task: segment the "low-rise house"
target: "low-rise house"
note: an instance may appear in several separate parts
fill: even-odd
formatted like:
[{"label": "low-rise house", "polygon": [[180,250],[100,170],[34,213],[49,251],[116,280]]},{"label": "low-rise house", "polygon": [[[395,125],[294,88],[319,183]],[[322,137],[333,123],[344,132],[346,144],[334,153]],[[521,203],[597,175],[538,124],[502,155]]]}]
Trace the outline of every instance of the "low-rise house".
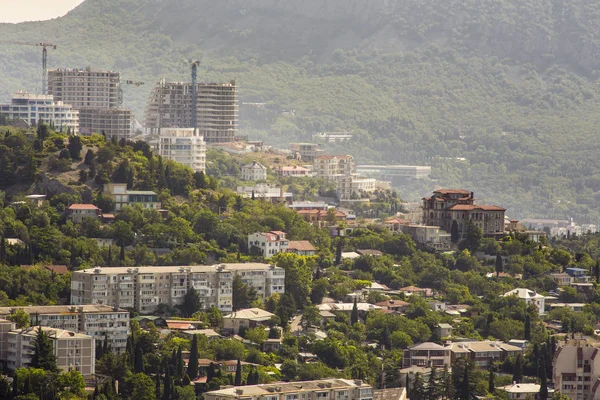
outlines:
[{"label": "low-rise house", "polygon": [[289,242],[286,238],[286,233],[279,231],[272,231],[268,232],[258,232],[248,235],[248,247],[251,253],[255,252],[267,259],[278,253],[283,253],[287,251],[289,246]]},{"label": "low-rise house", "polygon": [[209,341],[215,339],[217,339],[221,337],[217,332],[212,329],[194,329],[190,330],[186,330],[181,333],[189,339],[192,340],[195,335],[205,336],[207,337]]},{"label": "low-rise house", "polygon": [[7,245],[18,247],[25,247],[25,243],[21,240],[17,238],[6,238],[5,241]]},{"label": "low-rise house", "polygon": [[289,241],[287,251],[293,253],[304,256],[314,256],[317,254],[317,250],[310,242],[306,240],[300,241]]},{"label": "low-rise house", "polygon": [[516,296],[527,303],[528,305],[533,304],[537,308],[540,315],[545,313],[545,297],[539,294],[534,291],[524,288],[517,288],[504,294],[503,297]]},{"label": "low-rise house", "polygon": [[408,307],[410,303],[407,302],[402,300],[387,300],[380,302],[376,303],[376,305],[382,307],[382,310],[391,311],[401,314],[405,312]]},{"label": "low-rise house", "polygon": [[196,327],[195,323],[191,322],[192,321],[178,320],[168,320],[166,321],[167,325],[167,328],[171,330],[186,331],[195,329]]},{"label": "low-rise house", "polygon": [[328,211],[330,210],[314,209],[304,209],[297,211],[300,216],[305,219],[305,221],[316,227],[321,228],[327,226],[339,224],[345,222],[347,217],[346,213],[338,210]]},{"label": "low-rise house", "polygon": [[134,318],[135,321],[137,321],[141,328],[145,329],[147,328],[149,323],[151,322],[155,327],[160,328],[166,328],[167,326],[167,321],[165,318],[158,316],[147,315],[145,316],[139,316]]},{"label": "low-rise house", "polygon": [[512,383],[514,384],[498,387],[496,389],[502,391],[506,393],[508,399],[529,399],[527,398],[537,399],[539,398],[540,384],[532,383]]},{"label": "low-rise house", "polygon": [[409,286],[401,288],[398,290],[406,295],[414,295],[428,298],[429,297],[433,297],[433,290],[429,288],[420,288],[413,286]]},{"label": "low-rise house", "polygon": [[47,196],[46,195],[38,194],[31,194],[33,195],[28,195],[24,197],[31,203],[38,207],[42,207],[45,201]]},{"label": "low-rise house", "polygon": [[247,181],[259,181],[266,180],[267,176],[267,168],[263,165],[256,161],[254,161],[250,164],[242,166],[241,171],[241,179]]},{"label": "low-rise house", "polygon": [[80,223],[86,218],[99,218],[102,214],[99,208],[92,204],[72,204],[67,210],[68,218],[74,222]]},{"label": "low-rise house", "polygon": [[443,230],[438,226],[410,224],[404,224],[400,226],[400,230],[404,233],[410,235],[415,242],[428,246],[438,250],[444,250],[452,248],[451,235],[447,232]]},{"label": "low-rise house", "polygon": [[229,330],[236,334],[239,333],[240,327],[243,326],[247,328],[252,328],[258,326],[266,326],[269,321],[275,315],[267,311],[257,308],[249,308],[251,309],[246,309],[235,311],[223,317],[223,328]]},{"label": "low-rise house", "polygon": [[432,310],[438,312],[443,312],[447,310],[447,305],[445,302],[441,301],[436,301],[430,300],[432,301],[428,301],[428,303]]},{"label": "low-rise house", "polygon": [[368,256],[378,257],[384,254],[381,251],[372,249],[357,249],[356,251],[359,255],[364,256]]},{"label": "low-rise house", "polygon": [[[237,369],[238,361],[236,360],[225,360],[227,361],[222,361],[221,360],[220,365],[223,370],[228,373],[236,373]],[[240,364],[242,368],[242,370],[246,370],[246,366],[258,366],[258,364],[256,364],[244,361],[240,361]]]},{"label": "low-rise house", "polygon": [[[325,303],[317,306],[318,309],[323,311],[338,312],[351,313],[355,303]],[[380,310],[383,309],[379,306],[368,303],[362,302],[357,302],[356,305],[359,312],[365,312],[371,311]]]},{"label": "low-rise house", "polygon": [[550,275],[556,282],[559,287],[569,286],[573,281],[573,277],[570,275],[564,272],[560,273],[556,273]]},{"label": "low-rise house", "polygon": [[353,259],[361,257],[359,256],[361,255],[355,252],[342,252],[341,255],[342,260],[347,259]]},{"label": "low-rise house", "polygon": [[446,365],[451,365],[451,352],[449,347],[444,346],[431,342],[426,342],[411,346],[405,350],[402,358],[403,368],[414,366],[421,367],[436,367],[440,368]]},{"label": "low-rise house", "polygon": [[159,202],[157,193],[150,191],[141,191],[127,190],[127,183],[108,183],[103,185],[103,193],[111,197],[115,204],[115,210],[118,211],[122,210],[125,206],[138,204],[145,208],[149,208],[157,210],[161,208],[161,203]]},{"label": "low-rise house", "polygon": [[565,272],[573,278],[573,282],[578,283],[586,283],[590,281],[591,277],[587,275],[588,271],[584,269],[580,268],[567,268],[566,267]]},{"label": "low-rise house", "polygon": [[442,338],[451,336],[453,328],[451,324],[445,323],[439,323],[435,328],[435,332],[439,338]]},{"label": "low-rise house", "polygon": [[550,304],[550,309],[553,310],[557,308],[565,307],[570,309],[575,312],[582,312],[586,304],[584,303],[552,303],[554,304]]},{"label": "low-rise house", "polygon": [[498,341],[467,341],[463,342],[455,342],[448,345],[448,347],[451,352],[453,364],[458,359],[463,357],[472,361],[480,368],[489,368],[493,362],[505,360],[508,357],[515,356],[523,353],[523,349],[519,347],[514,346]]},{"label": "low-rise house", "polygon": [[264,352],[270,353],[274,353],[278,352],[281,348],[283,339],[281,338],[268,338],[261,346],[261,350]]},{"label": "low-rise house", "polygon": [[384,225],[392,232],[402,232],[402,226],[411,224],[411,221],[399,218],[390,218],[384,222]]},{"label": "low-rise house", "polygon": [[529,343],[529,341],[528,340],[516,339],[512,339],[508,341],[508,344],[522,349],[525,350],[527,347]]},{"label": "low-rise house", "polygon": [[99,248],[101,248],[113,246],[115,245],[115,240],[111,238],[93,238],[93,240],[95,240]]},{"label": "low-rise house", "polygon": [[283,166],[285,167],[281,167],[278,171],[279,175],[285,177],[307,177],[312,175],[312,171],[310,169],[299,166]]}]

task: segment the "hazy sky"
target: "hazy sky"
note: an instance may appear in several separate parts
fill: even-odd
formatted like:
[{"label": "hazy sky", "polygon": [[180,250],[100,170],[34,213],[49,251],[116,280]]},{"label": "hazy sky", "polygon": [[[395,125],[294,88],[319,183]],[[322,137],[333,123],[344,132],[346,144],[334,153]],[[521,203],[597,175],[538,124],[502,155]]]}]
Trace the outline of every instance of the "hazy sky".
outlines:
[{"label": "hazy sky", "polygon": [[64,15],[78,5],[84,0],[0,0],[0,22],[11,22],[13,23],[27,21],[45,20],[55,18]]}]

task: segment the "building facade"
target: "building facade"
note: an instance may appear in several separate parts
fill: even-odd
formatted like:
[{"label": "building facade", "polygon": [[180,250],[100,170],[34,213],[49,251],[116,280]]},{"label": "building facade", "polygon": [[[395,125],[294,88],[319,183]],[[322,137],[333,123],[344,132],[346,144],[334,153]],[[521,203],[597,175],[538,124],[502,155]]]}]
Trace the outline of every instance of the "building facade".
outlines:
[{"label": "building facade", "polygon": [[116,309],[112,306],[96,305],[86,305],[74,306],[67,305],[63,306],[37,306],[15,307],[0,307],[0,318],[6,318],[17,309],[25,311],[29,314],[31,327],[36,325],[82,333],[92,336],[96,340],[102,342],[106,339],[111,350],[118,354],[124,353],[126,349],[127,338],[130,328],[130,320],[129,311],[122,309]]},{"label": "building facade", "polygon": [[115,108],[119,106],[119,96],[120,76],[120,72],[101,70],[92,70],[90,67],[85,69],[57,69],[48,71],[48,94],[54,96],[55,101],[61,101],[77,109],[86,108]]},{"label": "building facade", "polygon": [[115,210],[119,211],[125,206],[138,204],[142,206],[142,208],[160,209],[161,205],[158,199],[158,195],[152,191],[133,191],[127,189],[127,184],[123,183],[107,183],[109,184],[104,184],[103,193],[111,197],[115,204]]},{"label": "building facade", "polygon": [[132,135],[133,121],[133,115],[131,110],[122,108],[79,108],[79,132],[83,135],[90,135],[94,133],[103,134],[109,139],[116,137],[118,140],[123,139],[130,139]]},{"label": "building facade", "polygon": [[75,370],[81,373],[85,377],[89,377],[95,374],[95,340],[91,336],[66,330],[53,328],[36,326],[23,329],[17,329],[8,333],[8,348],[6,362],[8,368],[13,371],[21,367],[26,367],[30,365],[34,351],[34,342],[40,328],[49,336],[52,343],[58,369],[62,372],[67,372],[71,370]]},{"label": "building facade", "polygon": [[92,204],[72,204],[67,210],[68,218],[74,222],[81,223],[86,218],[97,218],[101,216],[101,209]]},{"label": "building facade", "polygon": [[600,385],[598,384],[600,377],[600,343],[586,338],[569,339],[568,341],[560,343],[553,360],[553,381],[555,390],[559,391],[573,400],[585,399],[590,400],[596,400],[600,399]]},{"label": "building facade", "polygon": [[[198,134],[203,137],[207,143],[234,141],[237,132],[239,114],[237,94],[237,86],[234,80],[229,83],[197,83],[197,106],[196,113]],[[151,94],[146,109],[144,124],[151,134],[159,133],[161,128],[192,127],[192,83],[174,82],[166,82],[163,78]]]},{"label": "building facade", "polygon": [[175,306],[181,304],[188,290],[194,288],[198,293],[205,308],[216,307],[225,312],[232,311],[232,286],[234,275],[239,275],[243,281],[255,289],[260,297],[268,297],[275,293],[284,293],[285,270],[268,264],[256,263],[246,264],[222,264],[209,266],[111,267],[89,269],[73,272],[71,280],[71,304],[100,304],[129,309],[134,309],[141,313],[147,314],[153,312],[160,303]]},{"label": "building facade", "polygon": [[322,380],[291,382],[279,382],[270,384],[252,385],[236,387],[230,387],[214,391],[207,392],[203,394],[205,400],[237,400],[241,399],[248,400],[373,400],[373,388],[360,380],[336,379],[322,379]]},{"label": "building facade", "polygon": [[322,155],[314,158],[314,172],[316,177],[322,178],[328,181],[334,181],[340,178],[351,174],[355,172],[355,167],[354,158],[349,155],[344,155],[330,156]]},{"label": "building facade", "polygon": [[348,200],[354,198],[360,198],[363,193],[370,193],[376,190],[377,186],[377,181],[373,178],[363,178],[352,175],[347,175],[339,178],[337,188],[338,198],[342,200]]},{"label": "building facade", "polygon": [[240,327],[251,328],[267,324],[268,321],[275,315],[259,308],[250,308],[235,311],[230,314],[223,316],[223,327],[228,330],[236,334],[240,332]]},{"label": "building facade", "polygon": [[544,314],[545,310],[545,296],[539,294],[534,291],[524,288],[517,288],[504,294],[503,293],[503,297],[516,296],[520,299],[526,302],[527,305],[533,305],[537,309],[539,314]]},{"label": "building facade", "polygon": [[276,254],[287,252],[289,244],[289,242],[286,237],[286,233],[279,231],[272,231],[268,232],[258,232],[248,235],[248,248],[251,253],[255,252],[263,257],[267,259]]},{"label": "building facade", "polygon": [[454,221],[457,221],[458,230],[461,237],[465,234],[468,224],[472,223],[481,228],[483,234],[488,236],[495,235],[503,235],[505,231],[504,223],[505,215],[505,209],[501,207],[493,205],[479,205],[475,203],[474,193],[464,190],[444,189],[434,191],[433,195],[423,199],[423,225],[438,226],[447,232],[450,232]]},{"label": "building facade", "polygon": [[310,162],[314,160],[318,156],[323,154],[325,151],[319,148],[319,144],[315,143],[291,143],[291,149],[296,159],[303,161]]},{"label": "building facade", "polygon": [[37,125],[40,120],[47,122],[52,122],[57,128],[65,132],[69,129],[75,134],[79,134],[79,112],[70,105],[59,101],[55,101],[52,95],[38,95],[20,91],[13,95],[9,104],[0,105],[0,113],[12,120],[16,120],[21,119],[31,126]]},{"label": "building facade", "polygon": [[278,171],[279,176],[289,177],[307,177],[312,176],[312,171],[309,169],[304,167],[296,166],[283,166],[285,167],[281,167]]},{"label": "building facade", "polygon": [[241,176],[242,180],[250,181],[262,181],[266,180],[267,176],[267,168],[260,163],[253,161],[253,163],[242,166],[241,171]]},{"label": "building facade", "polygon": [[195,132],[193,128],[164,128],[160,130],[158,146],[158,152],[161,157],[183,164],[191,168],[196,172],[204,172],[206,167],[206,144],[203,137]]}]

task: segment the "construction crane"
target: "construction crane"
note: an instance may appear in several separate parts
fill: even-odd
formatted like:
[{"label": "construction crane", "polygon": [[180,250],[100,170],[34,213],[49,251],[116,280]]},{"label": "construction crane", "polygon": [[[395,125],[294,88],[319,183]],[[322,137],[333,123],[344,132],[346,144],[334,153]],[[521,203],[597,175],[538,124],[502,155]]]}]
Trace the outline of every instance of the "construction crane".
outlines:
[{"label": "construction crane", "polygon": [[119,106],[122,106],[123,102],[123,90],[122,85],[125,84],[130,85],[134,85],[137,87],[144,85],[144,82],[138,81],[129,80],[125,80],[124,82],[119,84],[119,97],[118,102],[119,100]]},{"label": "construction crane", "polygon": [[200,63],[201,62],[196,60],[191,62],[191,73],[192,95],[192,107],[191,124],[195,134],[197,127],[197,68]]},{"label": "construction crane", "polygon": [[11,41],[0,41],[1,44],[9,44],[26,45],[42,47],[42,94],[47,94],[47,48],[57,49],[57,45],[49,43],[43,42],[33,42]]}]

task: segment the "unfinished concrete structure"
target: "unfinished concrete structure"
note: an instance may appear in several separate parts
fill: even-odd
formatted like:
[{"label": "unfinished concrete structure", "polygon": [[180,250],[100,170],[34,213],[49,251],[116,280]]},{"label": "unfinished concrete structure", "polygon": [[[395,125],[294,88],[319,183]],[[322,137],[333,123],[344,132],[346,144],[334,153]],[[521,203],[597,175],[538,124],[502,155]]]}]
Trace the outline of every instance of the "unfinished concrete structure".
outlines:
[{"label": "unfinished concrete structure", "polygon": [[96,133],[104,134],[109,138],[115,137],[119,140],[123,138],[127,139],[131,136],[133,116],[131,110],[120,108],[80,108],[79,113],[80,134],[89,135]]},{"label": "unfinished concrete structure", "polygon": [[[223,142],[230,142],[234,140],[237,131],[239,114],[237,96],[237,87],[234,80],[229,83],[197,83],[197,104],[196,111],[198,135],[203,136],[206,143]],[[150,134],[159,134],[160,128],[185,128],[192,127],[192,84],[188,82],[168,82],[162,79],[150,95],[145,114],[145,120],[144,125]]]},{"label": "unfinished concrete structure", "polygon": [[48,94],[53,95],[56,101],[63,101],[64,103],[72,105],[74,109],[79,109],[87,107],[100,108],[114,108],[119,106],[119,95],[120,73],[115,71],[93,70],[89,67],[85,69],[77,69],[63,68],[48,71]]}]

